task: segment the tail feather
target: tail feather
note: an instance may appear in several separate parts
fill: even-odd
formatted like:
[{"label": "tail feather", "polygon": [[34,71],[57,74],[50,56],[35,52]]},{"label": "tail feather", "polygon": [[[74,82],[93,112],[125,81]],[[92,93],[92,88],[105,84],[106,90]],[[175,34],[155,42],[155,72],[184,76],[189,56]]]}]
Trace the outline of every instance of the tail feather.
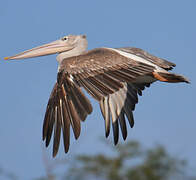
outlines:
[{"label": "tail feather", "polygon": [[160,81],[172,83],[176,83],[183,82],[190,83],[190,81],[186,78],[184,76],[172,73],[166,72],[154,72],[152,73],[154,77],[155,78]]}]

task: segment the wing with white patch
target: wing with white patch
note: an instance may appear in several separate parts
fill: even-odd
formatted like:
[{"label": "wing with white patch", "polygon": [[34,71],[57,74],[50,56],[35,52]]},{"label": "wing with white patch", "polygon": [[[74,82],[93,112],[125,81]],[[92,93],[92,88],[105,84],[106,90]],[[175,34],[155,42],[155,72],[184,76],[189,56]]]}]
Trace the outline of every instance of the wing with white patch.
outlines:
[{"label": "wing with white patch", "polygon": [[166,70],[170,70],[174,68],[173,67],[177,66],[173,63],[161,58],[155,56],[139,48],[131,47],[125,47],[121,48],[117,48],[115,49],[120,50],[124,52],[125,52],[138,56],[147,60],[152,63],[153,63]]},{"label": "wing with white patch", "polygon": [[189,81],[182,76],[166,72],[169,70],[175,65],[173,64],[150,55],[145,52],[138,49],[128,48],[113,49],[107,48],[100,48],[89,51],[84,54],[77,56],[64,59],[60,65],[57,80],[52,92],[48,103],[43,126],[43,138],[46,142],[46,146],[48,146],[53,132],[54,130],[53,156],[56,156],[59,146],[61,131],[63,131],[64,145],[65,152],[68,152],[70,141],[70,125],[72,128],[76,139],[79,137],[81,128],[80,125],[80,121],[84,121],[88,114],[92,113],[92,107],[90,102],[81,90],[81,86],[94,98],[99,102],[101,111],[105,121],[105,133],[107,138],[109,134],[111,122],[114,136],[114,143],[117,144],[119,136],[119,125],[121,130],[124,141],[127,135],[126,117],[131,127],[134,126],[133,110],[138,102],[138,94],[142,96],[142,91],[145,87],[149,87],[151,83],[157,80],[171,82],[187,82]]},{"label": "wing with white patch", "polygon": [[[149,79],[151,83],[153,79],[153,73],[156,68],[154,65],[144,61],[140,61],[124,56],[113,50],[106,48],[98,48],[100,49],[95,49],[84,54],[79,56],[68,58],[63,61],[60,66],[60,71],[63,71],[71,75],[78,84],[86,89],[88,93],[92,95],[92,97],[99,101],[104,97],[117,91],[123,87],[123,82],[137,82],[138,78],[144,77],[144,79]],[[149,76],[151,78],[145,78]]]},{"label": "wing with white patch", "polygon": [[[102,113],[105,120],[106,130],[106,136],[110,135],[109,134],[110,118],[112,123],[115,145],[118,141],[119,131],[119,123],[124,139],[127,137],[127,131],[125,118],[126,116],[132,128],[134,123],[132,111],[133,111],[138,100],[137,94],[140,94],[146,84],[138,84],[137,80],[142,78],[149,77],[153,78],[152,74],[156,68],[155,66],[151,66],[151,64],[135,60],[124,56],[113,50],[100,48],[90,51],[85,54],[78,56],[65,59],[60,66],[56,84],[55,85],[50,97],[47,108],[43,128],[43,140],[46,140],[46,146],[48,146],[52,135],[52,131],[54,131],[53,156],[56,156],[59,146],[61,131],[63,131],[64,145],[65,152],[68,152],[70,140],[70,126],[72,127],[76,140],[80,134],[80,121],[84,121],[88,114],[92,113],[92,107],[89,100],[85,96],[79,87],[82,87],[94,98],[99,101]],[[151,79],[148,83],[152,83]]]}]

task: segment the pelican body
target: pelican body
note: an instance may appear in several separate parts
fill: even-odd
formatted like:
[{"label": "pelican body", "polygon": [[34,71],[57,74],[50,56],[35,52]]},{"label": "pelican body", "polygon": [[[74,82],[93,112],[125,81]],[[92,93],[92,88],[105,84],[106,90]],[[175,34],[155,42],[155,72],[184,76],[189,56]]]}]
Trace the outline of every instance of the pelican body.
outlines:
[{"label": "pelican body", "polygon": [[71,126],[76,140],[80,136],[81,126],[81,121],[84,121],[88,115],[92,112],[93,108],[90,102],[81,89],[82,87],[95,99],[99,102],[100,107],[105,123],[105,134],[108,138],[110,131],[110,126],[112,126],[115,146],[118,142],[119,134],[119,126],[121,130],[123,139],[125,140],[127,136],[126,118],[132,128],[134,124],[133,112],[138,101],[138,95],[142,96],[142,91],[152,83],[156,81],[160,81],[173,83],[184,82],[189,83],[189,81],[183,76],[169,72],[176,64],[154,56],[141,49],[132,47],[120,48],[97,48],[92,50],[86,51],[88,42],[85,35],[68,35],[56,41],[28,50],[13,56],[7,57],[4,59],[21,59],[47,55],[57,53],[57,60],[59,64],[57,79],[50,96],[46,110],[43,126],[43,139],[47,147],[51,141],[52,132],[54,132],[53,149],[53,157],[55,157],[58,151],[60,142],[61,130],[63,133],[64,149],[66,153],[68,152],[70,143],[70,128]]}]

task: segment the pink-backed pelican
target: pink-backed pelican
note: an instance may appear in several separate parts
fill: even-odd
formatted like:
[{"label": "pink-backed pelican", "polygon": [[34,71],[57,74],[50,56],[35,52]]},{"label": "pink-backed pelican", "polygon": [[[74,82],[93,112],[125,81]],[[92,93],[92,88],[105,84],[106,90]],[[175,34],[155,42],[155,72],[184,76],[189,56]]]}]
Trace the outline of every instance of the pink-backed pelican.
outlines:
[{"label": "pink-backed pelican", "polygon": [[133,111],[135,108],[135,104],[138,103],[138,94],[141,96],[144,89],[157,80],[171,83],[184,82],[189,83],[189,81],[183,76],[169,72],[176,64],[154,56],[141,49],[132,47],[118,48],[97,48],[92,50],[86,51],[87,47],[87,40],[85,35],[69,35],[58,40],[23,52],[3,59],[8,60],[12,60],[37,57],[57,53],[57,60],[59,64],[58,71],[57,80],[51,93],[46,110],[43,126],[43,140],[45,140],[46,148],[49,144],[54,130],[53,151],[53,157],[55,157],[59,148],[61,129],[63,133],[64,147],[65,152],[68,153],[70,142],[70,124],[72,128],[76,140],[80,135],[81,127],[80,123],[86,119],[87,115],[91,113],[93,109],[91,104],[81,89],[82,87],[95,99],[99,102],[100,107],[105,123],[105,134],[107,138],[110,132],[110,125],[112,125],[114,140],[114,144],[118,144],[119,132],[119,123],[121,130],[123,139],[125,140],[127,136],[127,128],[125,118],[126,117],[132,129],[134,125]]}]

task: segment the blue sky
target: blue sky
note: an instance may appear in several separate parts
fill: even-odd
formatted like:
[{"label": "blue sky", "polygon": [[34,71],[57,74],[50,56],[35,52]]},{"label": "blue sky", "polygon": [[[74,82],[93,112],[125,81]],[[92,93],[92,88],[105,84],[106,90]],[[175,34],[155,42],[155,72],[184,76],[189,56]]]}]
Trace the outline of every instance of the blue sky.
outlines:
[{"label": "blue sky", "polygon": [[[179,157],[189,160],[191,174],[196,166],[196,145],[195,141],[196,121],[195,97],[196,85],[195,57],[196,27],[195,21],[196,13],[196,1],[192,0],[183,1],[175,0],[159,1],[155,0],[141,1],[107,1],[101,0],[97,1],[85,0],[87,1],[37,0],[32,1],[20,0],[16,1],[10,0],[3,0],[0,7],[0,45],[1,49],[0,56],[0,80],[1,84],[0,103],[0,141],[1,145],[0,152],[0,167],[15,173],[22,179],[30,179],[45,175],[42,154],[43,149],[41,140],[42,124],[46,106],[51,90],[56,79],[57,63],[55,59],[55,55],[19,61],[4,61],[3,57],[16,54],[21,51],[55,40],[67,34],[86,34],[89,42],[89,49],[97,47],[113,47],[134,46],[144,49],[153,54],[171,61],[177,64],[175,72],[183,74],[191,80],[191,84],[177,84],[155,83],[143,93],[143,97],[141,97],[134,113],[135,119],[135,127],[129,130],[128,140],[136,139],[141,142],[144,146],[149,147],[157,143],[165,145],[171,153]],[[70,151],[66,156],[61,145],[57,159],[67,158],[71,160],[75,154],[84,153],[92,154],[98,152],[109,152],[106,146],[99,142],[99,138],[104,136],[104,123],[97,103],[93,100],[94,111],[83,124],[81,136],[78,141],[74,141],[72,136]],[[51,157],[51,146],[47,152]],[[109,140],[113,140],[111,134]]]}]

